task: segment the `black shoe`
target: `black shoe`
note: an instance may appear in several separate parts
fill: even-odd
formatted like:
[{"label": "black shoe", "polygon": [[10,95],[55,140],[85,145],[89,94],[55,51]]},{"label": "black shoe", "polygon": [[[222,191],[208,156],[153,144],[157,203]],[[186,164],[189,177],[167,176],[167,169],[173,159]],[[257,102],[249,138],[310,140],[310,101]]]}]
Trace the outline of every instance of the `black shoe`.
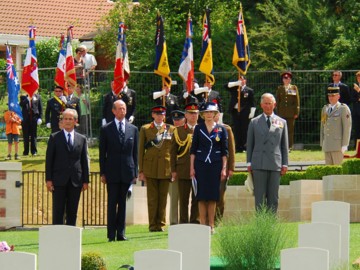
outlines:
[{"label": "black shoe", "polygon": [[19,158],[18,154],[15,154],[15,160],[20,160],[20,156]]},{"label": "black shoe", "polygon": [[8,154],[6,158],[4,159],[8,160],[11,160],[11,154]]},{"label": "black shoe", "polygon": [[109,237],[108,242],[115,242],[115,238],[110,238]]},{"label": "black shoe", "polygon": [[117,239],[117,241],[128,241],[128,239],[126,237],[126,236],[121,235],[123,236],[118,236]]}]

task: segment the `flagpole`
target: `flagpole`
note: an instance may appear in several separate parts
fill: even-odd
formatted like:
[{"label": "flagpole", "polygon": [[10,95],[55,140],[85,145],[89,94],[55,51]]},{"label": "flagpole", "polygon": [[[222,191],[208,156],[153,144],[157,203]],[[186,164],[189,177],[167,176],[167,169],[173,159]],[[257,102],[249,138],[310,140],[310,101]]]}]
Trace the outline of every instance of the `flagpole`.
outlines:
[{"label": "flagpole", "polygon": [[[240,112],[240,108],[241,96],[241,89],[242,85],[240,84],[239,83],[238,90],[238,109],[237,107],[238,112]],[[241,75],[240,71],[239,73],[238,71],[238,79],[240,82]]]},{"label": "flagpole", "polygon": [[[165,94],[162,98],[162,106],[166,107],[166,101],[165,103],[166,99],[166,95]],[[165,80],[164,76],[163,78],[162,76],[162,90],[166,87]]]}]

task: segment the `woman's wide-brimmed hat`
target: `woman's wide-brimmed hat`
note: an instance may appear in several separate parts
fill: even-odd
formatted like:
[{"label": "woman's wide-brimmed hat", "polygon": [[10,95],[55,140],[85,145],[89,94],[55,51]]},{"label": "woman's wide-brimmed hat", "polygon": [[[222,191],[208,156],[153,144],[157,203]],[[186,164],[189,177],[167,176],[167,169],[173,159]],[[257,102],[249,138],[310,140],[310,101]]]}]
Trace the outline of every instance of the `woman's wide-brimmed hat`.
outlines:
[{"label": "woman's wide-brimmed hat", "polygon": [[200,112],[201,114],[205,112],[210,111],[217,113],[219,113],[218,105],[216,103],[212,102],[207,102],[203,104],[202,105],[200,108]]}]

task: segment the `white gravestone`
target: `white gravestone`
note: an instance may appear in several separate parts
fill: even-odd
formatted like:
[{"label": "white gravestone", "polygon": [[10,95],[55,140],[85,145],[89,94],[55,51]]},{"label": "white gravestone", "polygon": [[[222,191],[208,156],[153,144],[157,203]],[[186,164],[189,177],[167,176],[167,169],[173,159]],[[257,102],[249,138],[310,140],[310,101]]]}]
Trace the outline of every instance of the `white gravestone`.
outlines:
[{"label": "white gravestone", "polygon": [[163,250],[155,249],[153,250],[146,250],[138,251],[134,253],[134,269],[139,270],[182,270],[182,256],[181,252],[169,250]]}]

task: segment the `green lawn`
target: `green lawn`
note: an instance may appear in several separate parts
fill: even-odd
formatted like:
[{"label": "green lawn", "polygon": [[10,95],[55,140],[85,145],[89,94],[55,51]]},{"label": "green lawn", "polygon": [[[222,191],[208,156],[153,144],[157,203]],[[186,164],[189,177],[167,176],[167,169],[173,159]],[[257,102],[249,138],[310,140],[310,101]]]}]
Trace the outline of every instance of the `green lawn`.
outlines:
[{"label": "green lawn", "polygon": [[[134,225],[127,227],[127,236],[130,241],[122,242],[107,242],[105,228],[87,228],[83,230],[82,252],[98,252],[105,260],[109,270],[116,270],[120,266],[124,264],[129,264],[133,265],[133,256],[135,251],[147,249],[166,249],[168,245],[167,242],[167,232],[161,233],[149,233],[146,225]],[[38,231],[8,231],[4,232],[0,232],[0,241],[6,241],[10,244],[15,245],[15,250],[25,252],[38,253]],[[360,256],[360,224],[351,224],[350,235],[350,263]],[[291,242],[295,248],[297,244],[297,233],[298,223],[287,223],[291,232]],[[212,237],[212,256],[216,256],[217,234]]]}]

